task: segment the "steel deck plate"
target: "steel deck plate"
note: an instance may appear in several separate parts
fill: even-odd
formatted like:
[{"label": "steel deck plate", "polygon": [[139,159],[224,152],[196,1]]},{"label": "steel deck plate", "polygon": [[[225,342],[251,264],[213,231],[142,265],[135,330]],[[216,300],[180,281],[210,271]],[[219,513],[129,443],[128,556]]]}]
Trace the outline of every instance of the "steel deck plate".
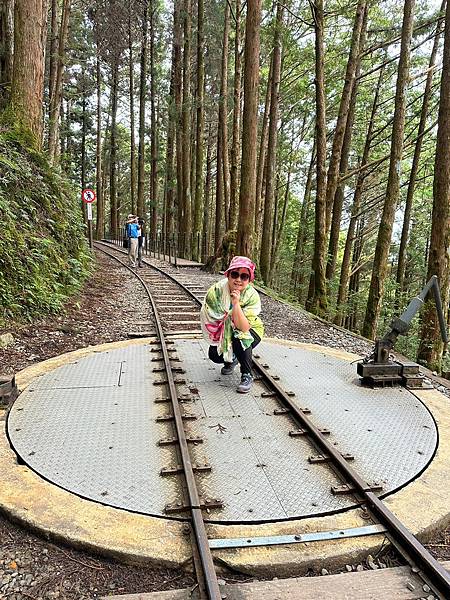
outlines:
[{"label": "steel deck plate", "polygon": [[[151,371],[158,363],[150,361],[157,356],[147,345],[137,345],[92,355],[59,368],[36,379],[17,399],[8,417],[8,433],[14,449],[31,468],[50,481],[81,496],[109,505],[147,514],[164,516],[164,505],[181,501],[180,476],[160,477],[160,469],[179,463],[173,446],[158,447],[158,440],[173,436],[172,424],[155,422],[156,417],[170,412],[169,404],[153,402],[167,393],[164,386],[154,386],[152,381],[166,378]],[[326,465],[308,463],[308,456],[317,453],[304,438],[291,438],[287,432],[296,427],[287,415],[273,415],[278,405],[274,399],[261,397],[263,386],[256,382],[251,394],[241,395],[234,392],[240,376],[237,370],[231,377],[220,376],[220,365],[214,365],[207,359],[207,344],[201,340],[175,340],[188,386],[181,386],[180,394],[190,393],[195,401],[184,405],[186,411],[199,417],[186,425],[190,434],[204,438],[204,443],[192,446],[194,462],[211,464],[212,471],[198,476],[200,494],[206,498],[221,498],[224,508],[211,510],[208,520],[218,522],[273,521],[338,511],[352,505],[352,498],[331,495],[330,486],[340,483]],[[383,485],[383,494],[401,487],[423,470],[433,456],[437,442],[437,432],[434,420],[424,405],[410,392],[402,388],[372,389],[360,387],[354,365],[328,355],[298,347],[263,342],[257,350],[285,389],[295,391],[299,406],[309,406],[314,424],[331,430],[331,439],[342,452],[349,452],[355,456],[354,467],[369,481],[380,481]]]}]

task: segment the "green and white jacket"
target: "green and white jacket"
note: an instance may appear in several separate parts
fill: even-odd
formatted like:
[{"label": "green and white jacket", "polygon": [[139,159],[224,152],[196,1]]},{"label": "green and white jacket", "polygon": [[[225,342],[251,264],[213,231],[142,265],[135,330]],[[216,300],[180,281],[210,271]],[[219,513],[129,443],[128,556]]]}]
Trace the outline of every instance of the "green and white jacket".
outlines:
[{"label": "green and white jacket", "polygon": [[[243,332],[236,328],[232,320],[232,304],[228,279],[224,278],[212,286],[207,293],[200,312],[200,318],[204,337],[209,343],[218,347],[218,354],[223,356],[225,362],[232,362],[233,358],[232,341],[233,337],[238,338],[245,350],[253,343],[253,338],[250,332]],[[240,294],[240,305],[245,316],[249,322],[250,326],[262,340],[264,332],[264,326],[258,315],[261,311],[261,304],[259,295],[252,284],[248,284]]]}]

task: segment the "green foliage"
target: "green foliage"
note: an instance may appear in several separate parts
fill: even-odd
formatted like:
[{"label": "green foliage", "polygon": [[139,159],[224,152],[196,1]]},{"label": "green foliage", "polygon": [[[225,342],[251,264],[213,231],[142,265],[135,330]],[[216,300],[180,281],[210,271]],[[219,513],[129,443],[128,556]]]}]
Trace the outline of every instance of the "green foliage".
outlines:
[{"label": "green foliage", "polygon": [[0,246],[0,327],[10,318],[27,320],[45,313],[53,313],[58,311],[68,296],[77,290],[88,273],[90,259],[85,239],[80,209],[75,195],[63,178],[50,168],[44,155],[34,150],[25,137],[16,134],[11,129],[5,130],[0,129],[0,221],[1,225]]}]

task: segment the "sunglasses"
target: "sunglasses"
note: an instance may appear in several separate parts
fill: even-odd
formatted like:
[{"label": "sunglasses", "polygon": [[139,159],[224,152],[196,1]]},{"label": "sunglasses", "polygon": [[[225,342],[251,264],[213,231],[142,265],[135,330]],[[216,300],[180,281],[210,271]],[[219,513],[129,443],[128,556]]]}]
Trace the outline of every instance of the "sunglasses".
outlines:
[{"label": "sunglasses", "polygon": [[243,272],[241,273],[237,271],[233,270],[229,272],[231,279],[236,279],[240,278],[244,282],[249,280],[250,279],[250,275],[247,273]]}]

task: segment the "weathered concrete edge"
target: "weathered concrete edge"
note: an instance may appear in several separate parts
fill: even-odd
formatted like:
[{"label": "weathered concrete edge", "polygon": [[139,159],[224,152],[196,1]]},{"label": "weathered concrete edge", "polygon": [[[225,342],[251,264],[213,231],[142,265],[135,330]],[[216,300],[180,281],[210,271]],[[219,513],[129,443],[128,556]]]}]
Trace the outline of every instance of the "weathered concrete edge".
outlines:
[{"label": "weathered concrete edge", "polygon": [[[183,533],[184,526],[179,522],[133,514],[79,498],[44,481],[26,467],[18,465],[4,434],[0,439],[0,471],[2,475],[2,485],[0,489],[0,510],[11,519],[38,532],[48,538],[57,540],[129,563],[149,563],[171,566],[183,565],[191,559],[188,539]],[[446,414],[448,399],[434,390],[417,393],[434,414],[440,428],[440,447],[430,467],[413,483],[387,499],[386,503],[396,515],[414,534],[423,539],[450,522],[450,491],[446,485],[450,469],[450,415]],[[331,566],[339,566],[377,551],[384,540],[383,535],[330,542],[214,551],[216,561],[231,568],[257,575],[269,571],[275,575],[299,574],[325,563]],[[339,514],[282,523],[238,526],[207,525],[209,538],[277,535],[341,529],[366,525],[360,509]],[[145,344],[156,340],[147,338],[94,346],[66,354],[32,366],[17,374],[19,388],[24,389],[34,378],[58,367],[96,352],[112,350],[129,345]],[[355,356],[338,350],[315,345],[275,339],[267,339],[274,343],[316,351],[349,361],[354,360]]]}]

